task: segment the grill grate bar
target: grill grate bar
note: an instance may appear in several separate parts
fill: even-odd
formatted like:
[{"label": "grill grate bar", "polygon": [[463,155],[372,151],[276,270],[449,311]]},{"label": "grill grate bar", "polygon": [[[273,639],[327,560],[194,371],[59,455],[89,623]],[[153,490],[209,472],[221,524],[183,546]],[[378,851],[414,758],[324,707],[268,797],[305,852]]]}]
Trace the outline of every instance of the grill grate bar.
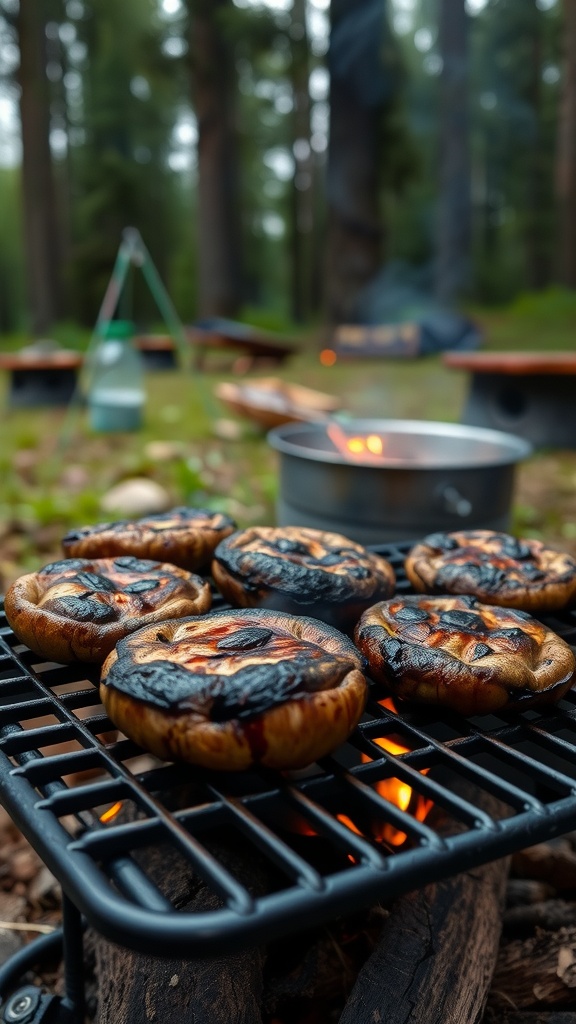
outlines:
[{"label": "grill grate bar", "polygon": [[[553,710],[464,720],[453,713],[381,706],[375,683],[365,718],[347,744],[307,772],[284,776],[263,769],[245,773],[212,773],[149,759],[131,740],[109,736],[114,728],[101,706],[97,685],[98,669],[43,662],[21,645],[0,617],[0,797],[18,825],[92,924],[111,940],[147,952],[191,956],[217,955],[320,921],[480,864],[576,826],[576,694],[570,694]],[[158,847],[181,861],[183,872],[200,875],[217,898],[211,913],[176,910],[149,866],[148,849]],[[222,835],[249,861],[260,858],[279,879],[277,891],[254,897],[217,852]],[[468,796],[459,796],[458,781],[464,779],[497,796],[507,807],[501,821],[481,813]],[[377,549],[394,564],[400,594],[410,590],[402,568],[408,544]],[[392,803],[384,786],[394,779],[411,788],[414,801],[404,810]],[[412,811],[416,798],[435,803],[441,811],[419,822]],[[576,641],[576,613],[555,620],[559,634]],[[111,821],[99,821],[103,808],[122,802],[120,814]],[[389,738],[399,744],[387,752],[376,740]],[[437,822],[448,815],[449,832],[438,833]],[[388,825],[401,836],[389,840]],[[60,742],[76,748],[61,753]]]},{"label": "grill grate bar", "polygon": [[[351,789],[355,801],[360,801],[377,813],[381,820],[391,824],[399,831],[415,838],[422,845],[433,847],[442,848],[444,844],[442,839],[431,829],[408,813],[383,798],[366,782],[358,776],[341,769],[338,765],[334,765],[333,769],[339,781]],[[366,775],[370,772],[374,775],[374,765],[366,766]],[[377,779],[381,780],[382,776],[378,774]]]},{"label": "grill grate bar", "polygon": [[238,801],[227,797],[224,793],[219,792],[214,786],[209,787],[215,796],[228,810],[231,818],[237,821],[245,832],[252,838],[256,846],[268,853],[270,859],[289,874],[300,886],[316,890],[321,890],[324,884],[320,874],[309,865],[305,859],[297,855],[293,850],[258,819],[244,806]]},{"label": "grill grate bar", "polygon": [[[538,814],[544,809],[542,803],[524,790],[478,764],[473,764],[464,757],[450,741],[443,744],[408,722],[403,721],[402,730],[415,740],[422,743],[421,748],[397,756],[417,768],[419,763],[430,764],[432,751],[436,756],[433,764],[452,766],[457,774],[486,789],[493,795],[508,802],[519,810],[533,809]],[[475,734],[456,742],[463,748],[468,748],[468,753],[472,753],[472,746],[480,752],[484,744],[484,734]],[[367,731],[374,728],[374,723],[367,723],[360,726],[359,730],[364,738]],[[542,732],[543,737],[548,737],[547,732]],[[368,752],[369,746],[362,746]],[[571,749],[576,757],[576,749]],[[374,745],[370,743],[372,751]]]},{"label": "grill grate bar", "polygon": [[336,818],[334,818],[319,805],[315,803],[301,791],[289,785],[284,792],[294,806],[313,827],[313,831],[330,836],[343,851],[347,852],[351,850],[359,859],[363,863],[381,869],[386,867],[386,859],[363,838],[349,829]]}]

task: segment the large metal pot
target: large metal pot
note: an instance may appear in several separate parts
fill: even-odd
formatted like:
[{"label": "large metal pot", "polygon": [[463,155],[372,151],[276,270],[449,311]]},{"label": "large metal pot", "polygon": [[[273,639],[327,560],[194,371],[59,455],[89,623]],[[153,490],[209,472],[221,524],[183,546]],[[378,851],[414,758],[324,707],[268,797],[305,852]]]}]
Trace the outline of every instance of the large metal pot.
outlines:
[{"label": "large metal pot", "polygon": [[276,428],[267,435],[270,445],[280,453],[280,485],[276,511],[278,525],[302,525],[339,532],[363,544],[418,538],[432,531],[477,528],[509,530],[515,465],[530,455],[532,446],[521,438],[499,431],[433,421],[358,419],[339,424],[339,432],[351,437],[374,434],[382,436],[385,454],[378,459],[355,456],[353,462],[332,443],[324,423],[290,423]]}]

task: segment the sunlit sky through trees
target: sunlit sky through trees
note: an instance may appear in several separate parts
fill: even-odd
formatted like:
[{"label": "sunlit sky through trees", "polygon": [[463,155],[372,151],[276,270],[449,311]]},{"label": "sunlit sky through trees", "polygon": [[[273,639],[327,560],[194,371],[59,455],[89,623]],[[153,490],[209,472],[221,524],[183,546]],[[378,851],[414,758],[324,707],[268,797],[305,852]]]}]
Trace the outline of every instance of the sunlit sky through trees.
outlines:
[{"label": "sunlit sky through trees", "polygon": [[[18,49],[5,32],[0,32],[0,64],[4,80],[0,85],[0,166],[16,166],[20,160],[20,138],[16,88],[5,80],[17,69]],[[81,65],[86,56],[84,46],[76,38],[75,21],[82,18],[84,11],[82,0],[68,0],[65,7],[70,21],[54,29],[67,49],[72,69],[67,72],[64,82],[66,89],[72,92],[81,88],[81,75],[73,70],[74,63]],[[182,173],[190,172],[195,165],[196,125],[192,111],[183,109],[174,128],[172,150],[168,158],[171,170]],[[312,145],[320,152],[327,147],[327,107],[328,77],[322,66],[313,68],[310,85],[311,98],[315,107]],[[320,59],[327,51],[329,23],[329,0],[308,0],[308,28],[313,54]],[[414,31],[419,0],[391,0],[392,25],[400,36]],[[283,181],[292,175],[292,158],[288,152],[277,150],[265,154],[266,163]],[[266,7],[279,13],[289,14],[293,0],[233,0],[237,7]],[[179,20],[184,12],[181,0],[159,0],[159,14],[168,25]],[[186,42],[176,34],[167,36],[164,49],[165,56],[180,58],[186,50]],[[432,48],[434,34],[420,27],[415,32],[415,47],[424,53]],[[132,92],[144,102],[149,94],[148,82],[139,75],[131,84]],[[288,88],[285,95],[277,91],[274,101],[278,113],[289,113],[291,102]],[[65,132],[55,130],[51,141],[55,156],[62,155],[66,144]],[[477,14],[486,6],[487,0],[467,0],[470,14]],[[538,0],[538,6],[546,10],[558,0]],[[429,61],[430,73],[437,72],[433,61]],[[15,6],[16,0],[4,1],[6,7]],[[259,88],[266,90],[266,83],[260,83]]]},{"label": "sunlit sky through trees", "polygon": [[[264,185],[271,200],[293,177],[298,153],[296,148],[301,141],[321,157],[328,147],[329,108],[328,103],[329,80],[324,58],[328,49],[330,0],[307,0],[307,26],[312,60],[309,82],[311,130],[310,140],[296,140],[293,150],[279,143],[262,151],[261,160],[271,174]],[[66,50],[66,67],[64,75],[59,64],[49,62],[47,68],[48,80],[62,83],[72,115],[67,131],[62,127],[53,127],[50,144],[55,158],[64,158],[67,146],[81,145],[84,140],[82,124],[83,82],[87,53],[78,25],[86,15],[86,0],[65,0],[66,22],[47,24],[47,36]],[[4,22],[0,19],[0,167],[17,167],[21,158],[17,87],[13,80],[19,58],[18,48]],[[423,21],[421,0],[388,0],[389,21],[396,34],[412,45],[422,61],[422,68],[425,75],[436,76],[442,71],[442,62],[438,54],[436,26]],[[195,115],[187,97],[182,96],[172,130],[167,165],[174,174],[194,179],[198,136]],[[293,96],[291,82],[282,76],[255,78],[251,71],[238,67],[239,90],[269,103],[278,121],[292,112]],[[160,48],[165,59],[176,61],[185,55],[188,45],[183,31],[185,11],[184,0],[156,0],[163,29]],[[288,24],[294,0],[232,0],[238,8],[267,8],[274,13],[279,25]],[[144,75],[137,75],[130,81],[130,92],[144,104],[151,98],[151,86]],[[270,211],[261,223],[266,234],[279,237],[284,233],[284,222],[277,212]],[[479,16],[489,0],[466,0],[469,14]],[[483,109],[496,105],[495,93],[483,93],[478,100]],[[544,81],[557,81],[560,75],[559,67],[549,67],[543,70]],[[4,11],[12,13],[17,7],[18,0],[1,0]],[[551,9],[560,0],[535,0],[541,10]],[[74,127],[74,110],[79,112],[78,127]]]}]

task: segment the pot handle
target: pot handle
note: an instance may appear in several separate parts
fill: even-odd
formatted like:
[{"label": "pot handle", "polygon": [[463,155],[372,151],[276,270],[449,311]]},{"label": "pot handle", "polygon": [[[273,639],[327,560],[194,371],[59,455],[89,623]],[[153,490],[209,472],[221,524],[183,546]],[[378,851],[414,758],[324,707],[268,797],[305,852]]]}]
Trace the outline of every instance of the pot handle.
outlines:
[{"label": "pot handle", "polygon": [[440,501],[445,511],[463,518],[468,517],[472,511],[472,503],[466,498],[452,485],[444,485],[439,490],[439,495]]}]

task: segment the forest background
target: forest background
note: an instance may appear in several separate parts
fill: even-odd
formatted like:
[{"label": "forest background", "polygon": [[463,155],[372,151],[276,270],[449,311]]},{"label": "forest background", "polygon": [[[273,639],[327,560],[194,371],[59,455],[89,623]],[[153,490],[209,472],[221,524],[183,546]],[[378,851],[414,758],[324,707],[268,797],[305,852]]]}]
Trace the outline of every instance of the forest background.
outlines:
[{"label": "forest background", "polygon": [[[41,335],[58,324],[93,325],[125,226],[138,227],[183,320],[216,315],[243,317],[273,328],[371,318],[362,296],[383,269],[448,303],[503,304],[525,292],[576,287],[576,0],[199,0],[0,0],[0,331]],[[157,313],[145,294],[136,296],[140,319],[150,321]]]},{"label": "forest background", "polygon": [[[465,376],[444,369],[440,359],[342,361],[324,367],[317,356],[335,323],[413,317],[414,304],[463,312],[479,326],[486,347],[573,349],[576,320],[576,0],[121,0],[0,0],[0,352],[47,336],[72,349],[87,347],[126,226],[138,228],[183,323],[214,316],[234,317],[296,338],[297,352],[278,373],[337,395],[351,414],[457,420],[464,400]],[[119,482],[139,476],[160,483],[169,501],[224,510],[242,526],[273,521],[278,468],[265,437],[244,423],[224,434],[214,388],[222,374],[177,372],[148,375],[146,425],[136,434],[97,436],[63,409],[12,410],[6,400],[7,373],[0,379],[0,590],[22,572],[58,556],[63,531],[125,511],[104,503]],[[576,452],[539,452],[519,468],[513,526],[517,533],[544,538],[576,553]],[[132,273],[118,312],[135,320],[140,332],[159,330],[159,311],[141,276]]]}]

